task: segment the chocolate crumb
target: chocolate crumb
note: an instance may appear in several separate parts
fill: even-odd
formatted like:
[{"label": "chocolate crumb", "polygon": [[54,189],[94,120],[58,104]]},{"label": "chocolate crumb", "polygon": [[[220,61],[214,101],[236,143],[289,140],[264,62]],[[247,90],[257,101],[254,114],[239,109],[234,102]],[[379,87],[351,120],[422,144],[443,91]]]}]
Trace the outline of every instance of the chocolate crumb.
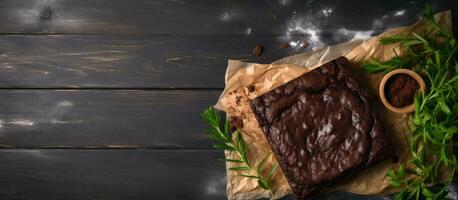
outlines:
[{"label": "chocolate crumb", "polygon": [[236,104],[239,105],[240,105],[241,100],[241,96],[237,96],[236,99]]},{"label": "chocolate crumb", "polygon": [[396,155],[395,154],[392,158],[392,162],[394,163],[398,163],[399,161],[399,157]]},{"label": "chocolate crumb", "polygon": [[255,90],[255,86],[253,85],[251,85],[247,87],[248,91],[250,92],[254,92]]},{"label": "chocolate crumb", "polygon": [[289,44],[285,42],[286,43],[282,43],[280,46],[280,48],[285,49],[289,48],[291,46]]},{"label": "chocolate crumb", "polygon": [[263,49],[264,49],[263,45],[256,45],[256,46],[253,50],[253,55],[258,56],[259,56],[263,53]]},{"label": "chocolate crumb", "polygon": [[310,45],[309,44],[307,40],[303,40],[302,44],[303,44],[302,48],[306,48]]},{"label": "chocolate crumb", "polygon": [[230,127],[229,128],[231,132],[234,132],[235,130],[243,128],[243,120],[241,118],[237,117],[230,117],[229,121],[230,123],[229,122]]}]

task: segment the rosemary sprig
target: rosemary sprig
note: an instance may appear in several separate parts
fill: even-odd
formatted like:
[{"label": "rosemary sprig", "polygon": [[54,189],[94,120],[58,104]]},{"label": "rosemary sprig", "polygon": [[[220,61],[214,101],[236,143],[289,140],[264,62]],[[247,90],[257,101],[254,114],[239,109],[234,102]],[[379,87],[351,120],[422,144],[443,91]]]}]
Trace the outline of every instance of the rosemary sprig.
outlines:
[{"label": "rosemary sprig", "polygon": [[[452,139],[458,132],[458,104],[454,103],[458,100],[458,46],[452,33],[441,28],[436,21],[430,6],[426,5],[423,16],[428,22],[428,27],[425,33],[413,33],[409,36],[394,36],[381,39],[380,43],[387,44],[397,43],[406,53],[401,57],[396,54],[391,60],[385,62],[373,61],[365,64],[364,68],[369,72],[387,72],[402,67],[411,68],[423,76],[428,89],[426,93],[418,92],[414,99],[414,105],[415,109],[412,117],[413,127],[409,141],[411,156],[407,166],[401,164],[398,169],[389,171],[387,175],[390,179],[392,186],[396,187],[405,186],[402,190],[394,196],[396,200],[405,199],[445,199],[448,193],[447,189],[454,177],[454,173],[457,168],[457,160],[451,149]],[[441,170],[447,167],[451,169],[451,176],[444,182],[440,183],[441,177]],[[407,179],[407,175],[414,176],[414,179]]]},{"label": "rosemary sprig", "polygon": [[[232,162],[238,165],[235,166],[228,169],[230,170],[239,171],[239,176],[256,179],[260,187],[266,190],[271,189],[272,183],[272,179],[273,175],[278,167],[278,164],[272,166],[266,175],[262,175],[262,171],[264,170],[266,161],[272,155],[270,154],[266,155],[255,167],[247,157],[247,148],[248,148],[242,135],[238,130],[231,134],[229,128],[229,123],[227,119],[221,122],[221,115],[213,107],[209,107],[203,111],[201,115],[204,121],[207,122],[210,128],[206,130],[208,136],[217,144],[214,144],[214,148],[228,151],[237,153],[240,159],[235,159],[223,158],[220,160],[227,162]],[[235,134],[233,140],[232,138],[232,134]]]}]

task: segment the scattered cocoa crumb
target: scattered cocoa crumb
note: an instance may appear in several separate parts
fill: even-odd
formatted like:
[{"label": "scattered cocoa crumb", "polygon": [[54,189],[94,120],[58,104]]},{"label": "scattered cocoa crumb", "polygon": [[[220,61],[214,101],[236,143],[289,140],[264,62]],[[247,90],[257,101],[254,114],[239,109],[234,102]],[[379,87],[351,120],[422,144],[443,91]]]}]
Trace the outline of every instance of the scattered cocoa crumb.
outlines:
[{"label": "scattered cocoa crumb", "polygon": [[247,87],[248,91],[250,92],[254,92],[255,90],[255,86],[253,85],[251,85]]},{"label": "scattered cocoa crumb", "polygon": [[233,132],[237,129],[239,129],[243,128],[243,120],[241,118],[237,117],[230,117],[229,121],[230,123],[229,122],[230,127],[229,128],[231,132]]},{"label": "scattered cocoa crumb", "polygon": [[392,162],[394,163],[398,163],[399,161],[399,157],[396,155],[395,154],[392,158]]},{"label": "scattered cocoa crumb", "polygon": [[236,99],[236,104],[239,105],[240,105],[241,97],[242,96],[237,96]]},{"label": "scattered cocoa crumb", "polygon": [[404,74],[397,74],[392,77],[388,79],[385,88],[385,94],[390,104],[394,106],[399,108],[407,106],[413,103],[414,97],[416,92],[419,88],[419,84],[417,83],[415,79],[408,75]]},{"label": "scattered cocoa crumb", "polygon": [[229,129],[230,133],[232,133],[238,129],[231,124],[229,124]]},{"label": "scattered cocoa crumb", "polygon": [[282,43],[280,46],[280,48],[285,49],[289,48],[291,46],[289,44],[285,42],[286,43]]},{"label": "scattered cocoa crumb", "polygon": [[303,40],[302,43],[303,44],[302,48],[307,48],[309,46],[309,42],[307,40]]},{"label": "scattered cocoa crumb", "polygon": [[253,50],[253,55],[258,56],[259,56],[263,53],[263,49],[264,49],[263,45],[256,45],[256,46]]}]

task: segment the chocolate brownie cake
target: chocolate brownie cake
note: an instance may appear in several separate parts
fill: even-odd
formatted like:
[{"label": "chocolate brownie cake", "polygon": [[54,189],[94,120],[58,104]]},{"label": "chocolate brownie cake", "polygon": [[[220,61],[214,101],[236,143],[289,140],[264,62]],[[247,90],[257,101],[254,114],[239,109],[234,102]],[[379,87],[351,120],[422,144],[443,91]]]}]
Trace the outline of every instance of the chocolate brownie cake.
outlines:
[{"label": "chocolate brownie cake", "polygon": [[251,107],[288,181],[293,192],[297,199],[302,199],[312,196],[325,187],[332,184],[390,156],[393,152],[391,144],[376,116],[367,94],[361,87],[353,73],[346,58],[340,57],[252,100]]}]

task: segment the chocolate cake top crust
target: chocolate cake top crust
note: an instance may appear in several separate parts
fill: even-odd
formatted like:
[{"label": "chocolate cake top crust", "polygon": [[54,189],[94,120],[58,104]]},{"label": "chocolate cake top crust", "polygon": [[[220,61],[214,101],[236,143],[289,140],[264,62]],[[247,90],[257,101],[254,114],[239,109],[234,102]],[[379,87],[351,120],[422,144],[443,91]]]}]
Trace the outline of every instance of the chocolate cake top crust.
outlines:
[{"label": "chocolate cake top crust", "polygon": [[367,95],[354,76],[345,57],[340,57],[254,99],[251,103],[251,107],[291,187],[297,199],[303,199],[320,191],[323,187],[335,183],[341,179],[358,171],[391,155],[392,149],[389,141],[376,115]]}]

